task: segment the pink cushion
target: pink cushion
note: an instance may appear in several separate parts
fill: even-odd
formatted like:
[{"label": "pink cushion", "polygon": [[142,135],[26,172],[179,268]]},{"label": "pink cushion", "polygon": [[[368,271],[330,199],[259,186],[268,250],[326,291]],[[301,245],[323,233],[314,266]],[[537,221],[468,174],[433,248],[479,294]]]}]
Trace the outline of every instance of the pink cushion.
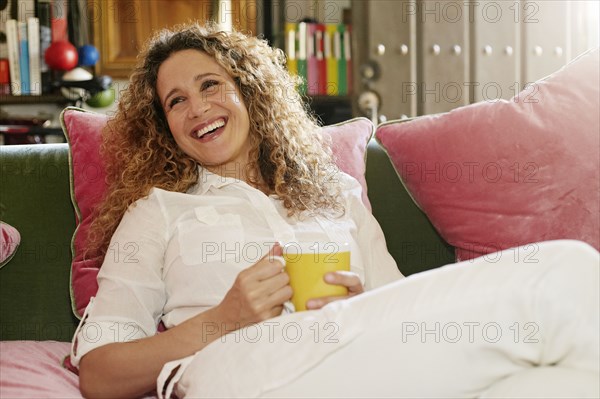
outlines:
[{"label": "pink cushion", "polygon": [[70,343],[51,341],[2,341],[0,347],[0,397],[7,398],[82,398],[79,388],[78,376],[64,368],[61,364],[64,358],[70,351]]},{"label": "pink cushion", "polygon": [[[0,398],[22,399],[41,398],[55,398],[59,399],[78,398],[83,398],[79,389],[79,377],[62,366],[66,355],[70,353],[71,343],[51,341],[1,341],[0,346]],[[157,397],[156,392],[150,392],[140,399],[153,399]]]},{"label": "pink cushion", "polygon": [[[90,298],[95,295],[98,288],[96,278],[102,260],[93,254],[88,255],[88,259],[84,259],[87,233],[91,224],[93,211],[106,191],[105,170],[99,151],[102,129],[108,120],[107,116],[74,108],[66,108],[61,116],[62,126],[70,148],[71,196],[76,212],[76,221],[77,225],[72,242],[73,258],[71,276],[71,294],[73,310],[78,317],[82,316]],[[374,127],[367,118],[357,118],[346,122],[324,128],[323,132],[332,138],[332,150],[340,169],[356,178],[363,187],[363,200],[369,209],[365,176],[365,155],[368,142],[373,134]]]},{"label": "pink cushion", "polygon": [[[444,114],[421,117],[404,123],[395,122],[381,125],[376,132],[376,138],[387,151],[401,179],[414,199],[446,241],[456,247],[457,259],[463,260],[528,243],[564,238],[582,240],[600,250],[599,184],[600,180],[599,53],[597,49],[586,54],[547,78],[537,82],[510,101],[476,103]],[[519,257],[527,254],[512,254]]]},{"label": "pink cushion", "polygon": [[21,238],[20,234],[17,229],[10,225],[0,221],[0,268],[6,264],[11,260],[20,244]]},{"label": "pink cushion", "polygon": [[331,137],[332,141],[332,151],[337,165],[341,170],[357,179],[362,187],[362,200],[366,207],[371,211],[371,206],[367,194],[367,184],[365,176],[366,166],[366,152],[368,143],[373,134],[374,127],[371,121],[365,118],[354,118],[354,119],[334,125],[328,126],[323,129],[323,132]]},{"label": "pink cushion", "polygon": [[81,317],[91,297],[95,295],[98,288],[96,278],[102,260],[93,254],[88,255],[88,259],[84,259],[84,253],[87,243],[86,237],[92,222],[93,211],[106,192],[105,171],[104,165],[99,152],[100,134],[108,119],[107,116],[68,107],[61,115],[61,120],[66,137],[69,144],[70,155],[69,159],[70,165],[71,197],[76,213],[76,228],[72,241],[72,251],[73,255],[71,275],[71,300],[74,313]]}]

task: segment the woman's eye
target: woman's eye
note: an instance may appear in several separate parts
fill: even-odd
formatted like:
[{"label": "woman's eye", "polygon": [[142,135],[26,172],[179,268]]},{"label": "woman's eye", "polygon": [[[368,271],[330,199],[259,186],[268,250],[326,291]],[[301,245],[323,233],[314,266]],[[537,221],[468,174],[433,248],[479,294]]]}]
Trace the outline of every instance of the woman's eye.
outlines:
[{"label": "woman's eye", "polygon": [[207,80],[202,83],[201,88],[202,91],[212,88],[218,85],[219,83],[218,81],[214,80]]},{"label": "woman's eye", "polygon": [[175,97],[169,101],[169,108],[172,108],[179,103],[183,101],[183,98],[181,97]]}]

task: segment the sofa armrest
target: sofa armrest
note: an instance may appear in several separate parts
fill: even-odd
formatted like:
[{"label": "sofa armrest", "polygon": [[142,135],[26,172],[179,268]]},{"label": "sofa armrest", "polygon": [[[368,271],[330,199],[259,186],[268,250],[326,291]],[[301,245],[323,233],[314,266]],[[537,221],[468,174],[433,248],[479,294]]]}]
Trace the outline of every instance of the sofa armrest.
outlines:
[{"label": "sofa armrest", "polygon": [[1,192],[0,201],[3,209],[2,220],[17,228],[21,235],[21,244],[12,260],[0,270],[0,340],[16,340],[21,339],[70,341],[76,325],[76,320],[71,311],[69,288],[71,253],[70,242],[75,226],[75,217],[70,198],[68,158],[68,148],[66,144],[27,145],[1,146],[0,151],[0,180]]}]

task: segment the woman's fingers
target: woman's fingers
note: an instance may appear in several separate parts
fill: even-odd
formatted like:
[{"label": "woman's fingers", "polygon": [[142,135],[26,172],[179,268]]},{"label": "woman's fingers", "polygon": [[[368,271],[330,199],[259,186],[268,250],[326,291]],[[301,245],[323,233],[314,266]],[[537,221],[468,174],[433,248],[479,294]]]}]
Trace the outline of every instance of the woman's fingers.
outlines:
[{"label": "woman's fingers", "polygon": [[229,295],[235,301],[242,324],[248,324],[243,321],[258,322],[280,314],[283,308],[283,303],[291,297],[291,288],[289,284],[289,276],[283,272],[284,262],[280,258],[282,251],[280,244],[275,244],[267,254],[252,266],[240,272]]},{"label": "woman's fingers", "polygon": [[266,280],[281,273],[285,264],[282,255],[282,249],[279,243],[275,243],[268,253],[256,263],[254,265],[239,274],[247,274],[249,278],[259,281]]},{"label": "woman's fingers", "polygon": [[334,285],[339,285],[347,287],[349,292],[349,297],[365,291],[361,281],[357,274],[352,272],[346,271],[336,271],[336,272],[325,273],[324,279],[326,283]]},{"label": "woman's fingers", "polygon": [[313,298],[307,301],[306,308],[312,310],[319,309],[331,302],[348,298],[361,293],[364,292],[364,288],[357,274],[346,271],[338,271],[334,272],[326,273],[324,277],[324,281],[329,284],[336,285],[340,285],[348,288],[348,295],[344,296],[330,296],[317,298]]}]

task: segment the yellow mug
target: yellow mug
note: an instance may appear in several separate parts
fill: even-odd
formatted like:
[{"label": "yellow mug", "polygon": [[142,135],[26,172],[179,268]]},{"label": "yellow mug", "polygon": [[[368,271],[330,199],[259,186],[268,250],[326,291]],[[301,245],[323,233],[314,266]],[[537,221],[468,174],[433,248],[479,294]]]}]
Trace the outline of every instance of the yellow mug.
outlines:
[{"label": "yellow mug", "polygon": [[283,257],[285,261],[285,269],[290,278],[290,285],[293,290],[291,301],[296,311],[306,311],[306,303],[309,299],[328,296],[344,296],[348,294],[347,287],[329,284],[324,281],[324,275],[329,272],[336,271],[350,271],[350,247],[348,243],[335,243],[331,242],[325,243],[314,242],[312,243],[286,243],[283,248]]}]

